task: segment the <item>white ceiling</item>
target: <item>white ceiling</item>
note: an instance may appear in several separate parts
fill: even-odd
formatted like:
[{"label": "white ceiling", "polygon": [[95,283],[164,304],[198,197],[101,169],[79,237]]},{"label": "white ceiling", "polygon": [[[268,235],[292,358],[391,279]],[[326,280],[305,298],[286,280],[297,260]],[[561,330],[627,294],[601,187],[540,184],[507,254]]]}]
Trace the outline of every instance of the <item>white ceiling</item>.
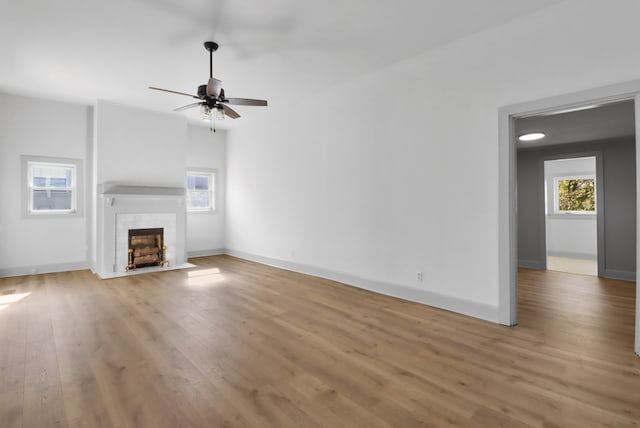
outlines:
[{"label": "white ceiling", "polygon": [[[191,93],[208,78],[208,54],[201,44],[207,39],[221,44],[215,56],[215,76],[223,80],[227,96],[263,98],[273,103],[291,96],[313,93],[324,87],[417,54],[560,2],[561,0],[327,0],[320,1],[302,0],[64,0],[0,0],[0,91],[92,104],[99,99],[165,112],[192,101],[188,98],[147,90],[150,85]],[[251,107],[239,107],[240,114],[249,115]]]},{"label": "white ceiling", "polygon": [[570,143],[613,139],[635,135],[635,109],[633,100],[605,104],[596,108],[558,114],[542,115],[523,118],[515,120],[515,131],[517,136],[533,132],[543,132],[547,135],[544,139],[533,142],[518,142],[517,146],[522,149],[535,147]]}]

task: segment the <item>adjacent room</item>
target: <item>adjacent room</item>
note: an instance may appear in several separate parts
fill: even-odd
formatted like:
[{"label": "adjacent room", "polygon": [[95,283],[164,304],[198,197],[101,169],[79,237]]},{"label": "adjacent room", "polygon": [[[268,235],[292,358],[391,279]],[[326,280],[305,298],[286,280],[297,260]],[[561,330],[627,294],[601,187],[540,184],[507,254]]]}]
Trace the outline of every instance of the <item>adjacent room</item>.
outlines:
[{"label": "adjacent room", "polygon": [[[635,215],[636,197],[636,131],[634,99],[600,104],[593,104],[522,118],[515,121],[516,134],[521,136],[517,144],[518,190],[518,266],[526,268],[543,269],[634,281],[636,273],[636,219]],[[526,139],[532,135],[539,135],[538,139]]]},{"label": "adjacent room", "polygon": [[633,427],[640,421],[640,308],[636,271],[638,260],[638,107],[640,103],[640,60],[633,53],[640,42],[640,5],[637,1],[539,0],[257,1],[68,1],[63,4],[37,0],[0,3],[0,375],[0,428],[22,427]]}]

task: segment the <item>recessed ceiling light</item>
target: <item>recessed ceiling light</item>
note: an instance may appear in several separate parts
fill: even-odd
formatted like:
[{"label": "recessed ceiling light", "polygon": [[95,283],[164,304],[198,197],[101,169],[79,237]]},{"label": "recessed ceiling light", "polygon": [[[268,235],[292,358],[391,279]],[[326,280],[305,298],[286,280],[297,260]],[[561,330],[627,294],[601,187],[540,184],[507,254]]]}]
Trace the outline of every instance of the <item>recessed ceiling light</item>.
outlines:
[{"label": "recessed ceiling light", "polygon": [[534,133],[530,133],[524,134],[518,137],[520,141],[527,142],[539,140],[545,137],[545,134],[541,132],[532,132]]}]

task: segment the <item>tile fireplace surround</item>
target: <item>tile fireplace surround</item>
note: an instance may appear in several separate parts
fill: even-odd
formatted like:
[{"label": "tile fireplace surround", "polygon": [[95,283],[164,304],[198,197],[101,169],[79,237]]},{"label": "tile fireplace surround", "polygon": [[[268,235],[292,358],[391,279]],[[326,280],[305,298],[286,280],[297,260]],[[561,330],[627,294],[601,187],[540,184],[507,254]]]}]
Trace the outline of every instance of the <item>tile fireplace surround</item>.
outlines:
[{"label": "tile fireplace surround", "polygon": [[[152,271],[190,267],[186,260],[186,214],[184,188],[104,184],[99,186],[96,215],[96,261],[93,271],[103,279]],[[167,259],[170,263],[169,267],[152,267],[126,272],[128,260],[128,230],[141,228],[164,228],[164,242],[167,247]]]}]

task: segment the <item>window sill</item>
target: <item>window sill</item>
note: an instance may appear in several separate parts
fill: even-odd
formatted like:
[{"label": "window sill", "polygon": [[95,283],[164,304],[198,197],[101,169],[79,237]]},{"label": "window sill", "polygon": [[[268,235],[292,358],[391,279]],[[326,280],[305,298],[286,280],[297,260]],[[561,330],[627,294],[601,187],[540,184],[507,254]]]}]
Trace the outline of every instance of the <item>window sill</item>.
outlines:
[{"label": "window sill", "polygon": [[25,218],[30,219],[43,219],[64,218],[77,218],[82,217],[82,214],[76,211],[71,212],[30,212],[26,213]]},{"label": "window sill", "polygon": [[552,219],[577,220],[594,220],[597,218],[597,214],[583,214],[567,213],[562,214],[547,214],[547,218]]},{"label": "window sill", "polygon": [[187,210],[187,215],[212,215],[216,213],[216,210],[214,209],[208,209],[206,210]]}]

